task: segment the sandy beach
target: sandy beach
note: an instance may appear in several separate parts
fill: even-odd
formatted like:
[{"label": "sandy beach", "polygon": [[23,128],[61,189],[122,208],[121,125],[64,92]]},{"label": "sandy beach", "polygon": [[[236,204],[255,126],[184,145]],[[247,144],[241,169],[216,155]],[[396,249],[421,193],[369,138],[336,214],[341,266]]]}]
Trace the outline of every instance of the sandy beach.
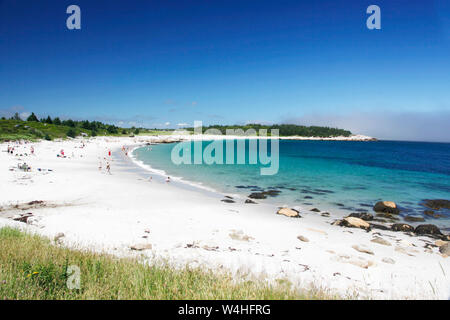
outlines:
[{"label": "sandy beach", "polygon": [[[176,181],[167,184],[164,177],[144,170],[121,151],[122,145],[131,147],[166,140],[169,136],[139,137],[133,138],[102,137],[22,144],[16,147],[17,156],[6,153],[8,143],[0,143],[0,226],[13,226],[53,238],[58,234],[63,233],[59,240],[61,245],[111,253],[118,256],[141,255],[149,262],[166,261],[175,266],[193,266],[234,273],[236,279],[256,278],[265,281],[287,280],[299,288],[315,287],[343,297],[365,299],[450,299],[450,259],[440,254],[434,239],[422,236],[414,237],[403,233],[374,229],[368,232],[362,229],[341,227],[330,224],[337,218],[298,208],[301,218],[291,218],[276,214],[278,208],[268,204],[245,204],[243,199],[236,198],[236,203],[223,203],[224,195],[193,188]],[[24,223],[11,219],[30,212],[32,216]],[[26,173],[16,167],[24,161],[32,168]],[[147,250],[135,251],[130,246],[146,245]],[[107,161],[111,167],[111,175],[106,170]],[[34,155],[30,154],[30,146],[34,146]],[[65,157],[57,157],[63,149]]]}]

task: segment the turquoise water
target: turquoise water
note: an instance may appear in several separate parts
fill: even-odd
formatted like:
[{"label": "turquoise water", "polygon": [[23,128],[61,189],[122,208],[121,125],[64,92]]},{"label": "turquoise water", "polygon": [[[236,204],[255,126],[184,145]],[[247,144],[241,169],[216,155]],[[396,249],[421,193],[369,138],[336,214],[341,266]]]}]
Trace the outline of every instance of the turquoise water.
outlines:
[{"label": "turquoise water", "polygon": [[[276,189],[282,191],[278,196],[256,201],[298,206],[308,209],[316,207],[322,210],[331,210],[333,214],[343,214],[358,211],[370,211],[373,204],[379,200],[388,200],[396,202],[400,206],[402,215],[421,215],[430,223],[436,224],[447,229],[450,225],[450,211],[441,209],[439,213],[445,216],[439,219],[423,216],[424,208],[420,203],[425,199],[450,199],[450,143],[433,143],[386,141],[370,142],[340,141],[296,141],[280,140],[279,145],[279,170],[277,174],[269,176],[260,175],[261,164],[209,165],[204,164],[176,165],[171,161],[171,154],[174,144],[164,144],[138,148],[132,154],[139,160],[155,169],[162,170],[168,175],[211,188],[218,191],[246,196],[259,190]],[[203,141],[203,150],[211,141]],[[246,140],[246,152],[249,148],[249,144]],[[192,151],[191,142],[186,142]],[[223,156],[225,160],[226,154],[225,147]]]}]

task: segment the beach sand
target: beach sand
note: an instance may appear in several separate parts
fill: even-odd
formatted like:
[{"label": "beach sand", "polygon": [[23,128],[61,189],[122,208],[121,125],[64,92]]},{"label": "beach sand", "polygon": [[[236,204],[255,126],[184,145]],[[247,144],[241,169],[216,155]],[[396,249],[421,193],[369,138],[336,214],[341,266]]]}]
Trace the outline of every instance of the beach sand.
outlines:
[{"label": "beach sand", "polygon": [[[103,137],[23,144],[16,150],[23,155],[30,152],[30,146],[34,147],[35,155],[18,157],[6,154],[7,143],[0,144],[0,207],[0,226],[14,226],[53,238],[57,233],[65,233],[60,242],[68,247],[81,248],[112,253],[118,256],[142,255],[150,262],[167,261],[175,267],[193,266],[234,273],[236,279],[259,279],[263,281],[287,280],[299,288],[319,288],[342,297],[365,299],[448,299],[450,295],[450,258],[441,255],[437,247],[425,248],[426,243],[433,244],[435,240],[425,237],[412,237],[400,232],[374,230],[369,232],[359,229],[331,226],[332,218],[323,217],[318,213],[300,210],[301,218],[290,218],[276,214],[277,208],[268,204],[244,204],[243,199],[236,199],[236,203],[225,203],[220,201],[224,196],[183,186],[178,182],[165,183],[163,177],[142,170],[120,151],[123,145],[136,146],[148,142],[156,142],[167,137],[138,137],[134,138]],[[32,167],[31,172],[9,171],[20,162],[25,162]],[[26,223],[15,221],[10,218],[30,211],[33,215]],[[137,252],[130,250],[130,245],[151,244],[151,249]],[[390,246],[371,242],[376,235],[388,241]],[[111,163],[111,174],[106,173],[106,160]],[[62,148],[67,158],[56,157]],[[45,202],[32,205],[25,204],[37,200]],[[307,238],[307,242],[297,239],[300,235]],[[108,157],[108,150],[112,150],[112,158]]]}]

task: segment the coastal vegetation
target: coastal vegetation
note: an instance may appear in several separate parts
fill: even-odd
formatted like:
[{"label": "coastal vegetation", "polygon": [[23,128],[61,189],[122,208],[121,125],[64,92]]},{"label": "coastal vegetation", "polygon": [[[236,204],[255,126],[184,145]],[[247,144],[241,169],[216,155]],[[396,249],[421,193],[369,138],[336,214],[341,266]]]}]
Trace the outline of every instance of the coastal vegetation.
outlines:
[{"label": "coastal vegetation", "polygon": [[[272,299],[319,299],[334,298],[319,290],[295,291],[287,280],[280,280],[273,286],[257,281],[236,281],[228,274],[190,268],[174,269],[165,264],[155,265],[146,265],[138,258],[117,258],[111,255],[65,248],[46,238],[26,233],[10,227],[2,227],[0,231],[0,299]],[[71,266],[79,267],[80,282],[79,289],[69,289],[67,283],[74,274],[69,272]]]},{"label": "coastal vegetation", "polygon": [[[133,127],[129,128],[122,128],[112,124],[107,124],[97,121],[84,120],[80,121],[69,119],[62,120],[58,117],[52,118],[49,116],[39,119],[33,112],[26,120],[22,120],[17,113],[12,117],[8,119],[4,118],[0,118],[0,141],[29,140],[33,141],[41,139],[50,140],[57,139],[74,138],[78,136],[94,137],[95,136],[124,136],[147,135],[170,134],[174,129],[155,129],[137,128]],[[236,130],[241,129],[245,132],[250,129],[254,129],[257,133],[261,129],[266,129],[269,136],[272,129],[278,129],[280,136],[326,137],[335,137],[340,136],[347,137],[351,135],[351,131],[340,129],[327,127],[313,126],[304,126],[291,124],[271,125],[249,124],[244,126],[238,125],[213,125],[201,128],[203,133],[209,129],[217,129],[224,135],[227,129],[231,129]],[[193,132],[195,128],[185,128],[189,132]]]},{"label": "coastal vegetation", "polygon": [[33,112],[26,120],[22,120],[17,113],[9,119],[4,118],[0,119],[0,141],[29,140],[33,141],[41,139],[50,140],[57,139],[74,138],[78,136],[130,136],[141,134],[153,135],[158,131],[134,127],[128,128],[121,128],[111,124],[107,124],[97,121],[90,121],[86,120],[80,121],[69,119],[62,120],[58,117],[52,118],[48,116],[39,120]]},{"label": "coastal vegetation", "polygon": [[[270,132],[273,128],[279,130],[279,136],[291,136],[314,137],[333,137],[342,136],[347,137],[351,135],[351,131],[336,128],[316,126],[306,126],[291,124],[278,124],[272,125],[250,124],[245,125],[214,125],[202,127],[203,134],[206,130],[213,129],[219,130],[223,134],[225,134],[227,129],[234,129],[232,130],[242,129],[244,132],[250,129],[254,129],[257,133],[261,129],[267,130],[267,134],[270,135]],[[187,128],[188,131],[194,131],[194,128],[190,127],[192,128]]]}]

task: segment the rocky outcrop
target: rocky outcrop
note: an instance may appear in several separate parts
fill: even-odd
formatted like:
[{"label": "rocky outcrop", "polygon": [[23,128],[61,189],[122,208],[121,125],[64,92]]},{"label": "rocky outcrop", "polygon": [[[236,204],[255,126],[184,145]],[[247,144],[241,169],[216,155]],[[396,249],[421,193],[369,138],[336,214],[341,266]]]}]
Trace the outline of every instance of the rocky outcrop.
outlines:
[{"label": "rocky outcrop", "polygon": [[374,205],[373,210],[376,212],[388,213],[393,214],[398,214],[400,210],[397,207],[396,203],[391,201],[379,201]]},{"label": "rocky outcrop", "polygon": [[292,217],[296,218],[300,217],[299,213],[300,212],[294,209],[286,208],[282,208],[277,211],[277,214],[282,215],[289,217]]}]

